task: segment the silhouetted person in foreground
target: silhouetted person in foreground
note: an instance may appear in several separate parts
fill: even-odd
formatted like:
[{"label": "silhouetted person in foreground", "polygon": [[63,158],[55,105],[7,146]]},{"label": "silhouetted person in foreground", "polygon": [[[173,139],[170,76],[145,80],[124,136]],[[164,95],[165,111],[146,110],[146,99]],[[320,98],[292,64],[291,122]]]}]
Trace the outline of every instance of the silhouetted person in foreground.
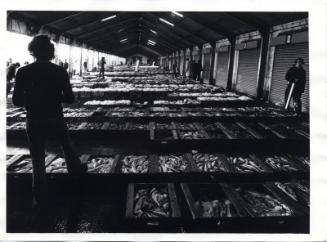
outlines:
[{"label": "silhouetted person in foreground", "polygon": [[302,104],[301,97],[305,89],[306,79],[306,72],[303,68],[304,60],[301,58],[297,58],[294,63],[294,64],[287,72],[285,78],[288,82],[287,87],[285,91],[285,106],[291,89],[292,83],[294,83],[294,87],[293,92],[291,98],[293,99],[294,105],[294,110],[299,114],[301,114],[302,110]]},{"label": "silhouetted person in foreground", "polygon": [[67,72],[64,68],[50,62],[54,57],[54,46],[47,35],[40,35],[33,38],[28,46],[28,50],[35,59],[34,62],[19,69],[17,73],[13,95],[13,103],[17,106],[25,106],[27,113],[26,124],[26,128],[33,168],[33,181],[32,185],[33,189],[33,206],[42,209],[47,203],[47,188],[45,162],[45,143],[48,138],[52,137],[59,141],[63,151],[69,174],[73,177],[78,177],[87,170],[87,166],[82,166],[80,160],[73,150],[68,134],[67,126],[64,120],[62,103],[70,104],[74,102],[74,97]]}]

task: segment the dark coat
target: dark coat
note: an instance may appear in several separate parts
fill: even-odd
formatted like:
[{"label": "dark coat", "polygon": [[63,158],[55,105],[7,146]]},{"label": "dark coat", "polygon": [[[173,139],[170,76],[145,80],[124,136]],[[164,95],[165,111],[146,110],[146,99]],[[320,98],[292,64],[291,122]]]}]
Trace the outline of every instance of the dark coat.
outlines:
[{"label": "dark coat", "polygon": [[285,78],[289,83],[295,83],[294,92],[297,93],[303,93],[305,89],[306,81],[306,71],[302,68],[298,68],[294,66],[287,71]]}]

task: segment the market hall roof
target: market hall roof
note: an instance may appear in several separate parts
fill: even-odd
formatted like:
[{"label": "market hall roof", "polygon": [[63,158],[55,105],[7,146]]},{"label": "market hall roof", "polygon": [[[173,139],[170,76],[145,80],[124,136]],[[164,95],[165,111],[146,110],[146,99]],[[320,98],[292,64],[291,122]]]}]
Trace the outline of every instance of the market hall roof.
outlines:
[{"label": "market hall roof", "polygon": [[7,17],[20,20],[29,23],[33,28],[34,33],[38,33],[42,29],[47,29],[58,36],[64,36],[70,39],[111,53],[120,56],[126,57],[138,53],[153,57],[166,55],[177,51],[195,46],[201,46],[206,43],[212,43],[222,39],[257,30],[261,31],[275,25],[286,23],[309,17],[306,12],[177,12],[120,12],[88,11],[8,11]]}]

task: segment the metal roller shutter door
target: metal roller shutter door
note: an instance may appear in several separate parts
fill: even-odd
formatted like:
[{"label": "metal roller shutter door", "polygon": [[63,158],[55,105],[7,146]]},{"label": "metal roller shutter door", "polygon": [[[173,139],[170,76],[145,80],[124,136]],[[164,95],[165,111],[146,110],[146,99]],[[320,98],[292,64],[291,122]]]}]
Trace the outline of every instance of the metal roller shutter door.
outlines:
[{"label": "metal roller shutter door", "polygon": [[309,54],[308,43],[300,43],[298,44],[284,45],[280,46],[276,46],[274,60],[272,76],[270,91],[270,101],[275,104],[280,105],[284,105],[284,95],[287,83],[285,79],[285,75],[289,68],[294,64],[294,60],[298,57],[303,57],[305,64],[304,68],[306,71],[306,85],[305,90],[302,96],[303,111],[308,112],[309,110]]},{"label": "metal roller shutter door", "polygon": [[227,87],[228,71],[229,53],[230,52],[218,52],[218,60],[216,78],[216,85],[225,88]]},{"label": "metal roller shutter door", "polygon": [[255,97],[257,93],[257,84],[258,66],[259,62],[260,50],[259,48],[255,49],[252,49],[240,50],[239,55],[239,61],[237,75],[236,90],[239,92],[247,94],[253,97]]},{"label": "metal roller shutter door", "polygon": [[210,72],[210,63],[211,53],[206,53],[205,55],[204,53],[204,58],[203,73],[203,77],[204,81],[208,81],[209,80]]}]

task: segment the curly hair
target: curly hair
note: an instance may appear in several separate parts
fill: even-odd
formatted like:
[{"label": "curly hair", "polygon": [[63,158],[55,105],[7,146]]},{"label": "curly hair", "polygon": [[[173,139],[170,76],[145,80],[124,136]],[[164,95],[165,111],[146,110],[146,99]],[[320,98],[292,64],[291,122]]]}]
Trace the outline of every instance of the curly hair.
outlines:
[{"label": "curly hair", "polygon": [[36,35],[29,44],[28,46],[28,50],[31,54],[33,56],[37,59],[42,60],[51,60],[55,57],[54,55],[55,49],[53,44],[52,44],[48,35]]}]

